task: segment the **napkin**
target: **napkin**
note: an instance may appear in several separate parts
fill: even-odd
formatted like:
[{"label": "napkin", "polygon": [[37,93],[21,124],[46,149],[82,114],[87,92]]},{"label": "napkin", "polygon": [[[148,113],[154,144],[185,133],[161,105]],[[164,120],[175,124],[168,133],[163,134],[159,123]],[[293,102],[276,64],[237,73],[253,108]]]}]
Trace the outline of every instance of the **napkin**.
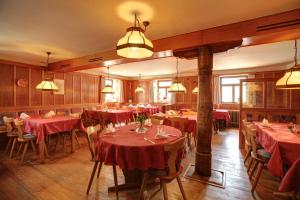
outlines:
[{"label": "napkin", "polygon": [[146,108],[147,107],[148,108],[152,107],[151,104],[147,104]]},{"label": "napkin", "polygon": [[52,110],[50,111],[44,115],[44,118],[53,118],[51,117],[55,116],[55,112]]},{"label": "napkin", "polygon": [[148,126],[152,126],[152,123],[150,118],[149,118],[145,120],[145,125]]},{"label": "napkin", "polygon": [[114,128],[112,123],[111,123],[109,124],[108,124],[106,129],[106,133],[111,133],[115,132],[115,128]]},{"label": "napkin", "polygon": [[30,116],[23,112],[20,114],[20,119],[25,120],[25,119],[29,119],[30,117]]},{"label": "napkin", "polygon": [[139,104],[138,107],[143,108],[145,108],[145,105],[143,104]]},{"label": "napkin", "polygon": [[157,126],[157,131],[155,137],[156,138],[167,138],[168,136],[161,126],[159,126],[158,128]]},{"label": "napkin", "polygon": [[168,110],[167,113],[168,116],[178,116],[178,113],[176,111],[172,110]]},{"label": "napkin", "polygon": [[79,118],[80,117],[80,113],[71,113],[68,115],[75,118]]},{"label": "napkin", "polygon": [[262,121],[262,125],[265,126],[269,126],[269,121],[268,120],[264,118]]},{"label": "napkin", "polygon": [[4,122],[7,123],[12,123],[13,122],[13,118],[8,117],[4,116],[3,119]]},{"label": "napkin", "polygon": [[128,107],[134,107],[131,103]]}]

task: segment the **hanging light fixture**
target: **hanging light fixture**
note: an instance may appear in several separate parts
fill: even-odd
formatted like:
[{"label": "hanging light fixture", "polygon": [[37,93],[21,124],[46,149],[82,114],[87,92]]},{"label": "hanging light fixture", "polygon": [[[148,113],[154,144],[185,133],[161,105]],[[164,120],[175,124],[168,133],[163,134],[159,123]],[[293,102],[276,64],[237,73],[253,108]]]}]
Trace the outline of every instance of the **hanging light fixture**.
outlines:
[{"label": "hanging light fixture", "polygon": [[[105,94],[113,94],[114,92],[112,87],[113,86],[109,84],[105,84],[105,85],[101,92]],[[109,67],[107,67],[108,73],[108,75],[107,79],[109,79]]]},{"label": "hanging light fixture", "polygon": [[297,64],[297,40],[295,40],[295,53],[294,58],[295,66],[290,69],[287,71],[285,73],[276,83],[276,89],[300,89],[300,65]]},{"label": "hanging light fixture", "polygon": [[141,87],[140,82],[141,78],[141,74],[139,74],[139,83],[136,89],[135,88],[135,93],[143,93],[144,91],[143,87]]},{"label": "hanging light fixture", "polygon": [[127,29],[127,31],[126,35],[119,40],[117,44],[117,54],[120,56],[128,58],[144,58],[149,57],[153,55],[153,46],[152,42],[148,39],[146,38],[144,34],[149,23],[148,21],[143,22],[144,28],[145,29],[141,28],[140,22],[138,18],[137,19],[137,14],[133,15],[135,16],[134,26]]},{"label": "hanging light fixture", "polygon": [[185,93],[186,91],[186,89],[181,83],[178,79],[178,59],[177,57],[176,64],[176,68],[177,72],[176,74],[176,78],[173,84],[168,88],[168,92],[171,93]]},{"label": "hanging light fixture", "polygon": [[198,92],[198,86],[196,86],[192,91],[193,94],[197,94]]},{"label": "hanging light fixture", "polygon": [[[39,83],[36,87],[37,90],[48,91],[57,91],[58,89],[57,85],[54,83],[53,78],[47,77],[46,76],[43,81]],[[46,66],[48,69],[49,63],[49,59],[51,52],[47,52],[47,62]]]}]

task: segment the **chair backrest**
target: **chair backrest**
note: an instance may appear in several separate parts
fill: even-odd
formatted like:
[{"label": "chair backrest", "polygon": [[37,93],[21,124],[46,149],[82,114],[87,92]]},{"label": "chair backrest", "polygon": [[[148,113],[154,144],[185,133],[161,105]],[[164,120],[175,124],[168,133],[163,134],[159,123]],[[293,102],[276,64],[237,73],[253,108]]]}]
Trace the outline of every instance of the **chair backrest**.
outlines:
[{"label": "chair backrest", "polygon": [[151,123],[154,125],[160,125],[162,120],[164,119],[159,119],[153,116],[151,116]]},{"label": "chair backrest", "polygon": [[177,159],[181,159],[178,155],[179,151],[182,151],[182,153],[185,146],[185,137],[182,137],[170,143],[164,145],[164,150],[166,153],[168,157],[167,158],[167,171],[168,175],[173,175],[177,173],[180,167],[178,164],[180,165],[180,160]]},{"label": "chair backrest", "polygon": [[253,124],[247,124],[245,127],[246,133],[246,137],[249,141],[249,142],[251,145],[252,150],[255,157],[257,156],[256,151],[257,153],[257,147],[256,138],[257,130],[254,126]]},{"label": "chair backrest", "polygon": [[21,139],[23,139],[24,127],[23,121],[18,119],[16,119],[15,118],[14,123],[18,131],[18,137]]},{"label": "chair backrest", "polygon": [[178,129],[182,132],[183,135],[185,131],[185,125],[187,124],[188,118],[178,117],[170,117],[167,119],[171,122],[171,126]]},{"label": "chair backrest", "polygon": [[95,140],[99,135],[102,130],[103,130],[103,126],[102,126],[99,124],[95,126],[90,126],[86,128],[86,132],[85,132],[87,137],[89,149],[91,154],[92,159],[94,159],[95,153],[95,147],[94,142],[95,144]]},{"label": "chair backrest", "polygon": [[[98,124],[102,124],[102,120],[98,119],[100,120],[97,120],[93,119],[88,116],[88,111],[84,111],[81,115],[81,120],[84,127],[85,128],[92,126],[94,126]],[[98,117],[100,117],[99,115]]]},{"label": "chair backrest", "polygon": [[13,119],[13,118],[8,117],[4,116],[3,119],[3,121],[7,129],[8,134],[9,133],[13,131],[13,125],[12,127]]}]

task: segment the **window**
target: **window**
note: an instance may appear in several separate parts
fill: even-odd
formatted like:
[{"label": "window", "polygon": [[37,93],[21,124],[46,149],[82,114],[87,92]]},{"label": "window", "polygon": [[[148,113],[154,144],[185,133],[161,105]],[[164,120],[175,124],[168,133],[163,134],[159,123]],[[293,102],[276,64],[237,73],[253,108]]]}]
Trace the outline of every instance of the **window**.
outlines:
[{"label": "window", "polygon": [[116,79],[106,79],[105,81],[105,85],[111,85],[114,91],[114,94],[105,94],[105,102],[120,102],[121,98],[120,100],[121,94],[121,81]]},{"label": "window", "polygon": [[153,82],[153,88],[154,98],[154,102],[165,103],[170,103],[171,101],[171,93],[168,92],[168,88],[172,85],[172,81],[170,80],[157,80]]},{"label": "window", "polygon": [[240,79],[245,79],[248,77],[246,76],[233,76],[229,77],[220,77],[220,83],[221,103],[239,103],[240,95]]}]

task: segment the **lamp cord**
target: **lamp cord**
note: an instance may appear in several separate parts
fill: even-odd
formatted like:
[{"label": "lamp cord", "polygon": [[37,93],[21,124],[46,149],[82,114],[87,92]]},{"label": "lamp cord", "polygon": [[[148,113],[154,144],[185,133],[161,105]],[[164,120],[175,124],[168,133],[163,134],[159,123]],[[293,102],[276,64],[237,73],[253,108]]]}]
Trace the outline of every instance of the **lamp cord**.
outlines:
[{"label": "lamp cord", "polygon": [[176,80],[178,80],[178,59],[177,57],[176,64],[176,69],[177,71],[176,76]]}]

